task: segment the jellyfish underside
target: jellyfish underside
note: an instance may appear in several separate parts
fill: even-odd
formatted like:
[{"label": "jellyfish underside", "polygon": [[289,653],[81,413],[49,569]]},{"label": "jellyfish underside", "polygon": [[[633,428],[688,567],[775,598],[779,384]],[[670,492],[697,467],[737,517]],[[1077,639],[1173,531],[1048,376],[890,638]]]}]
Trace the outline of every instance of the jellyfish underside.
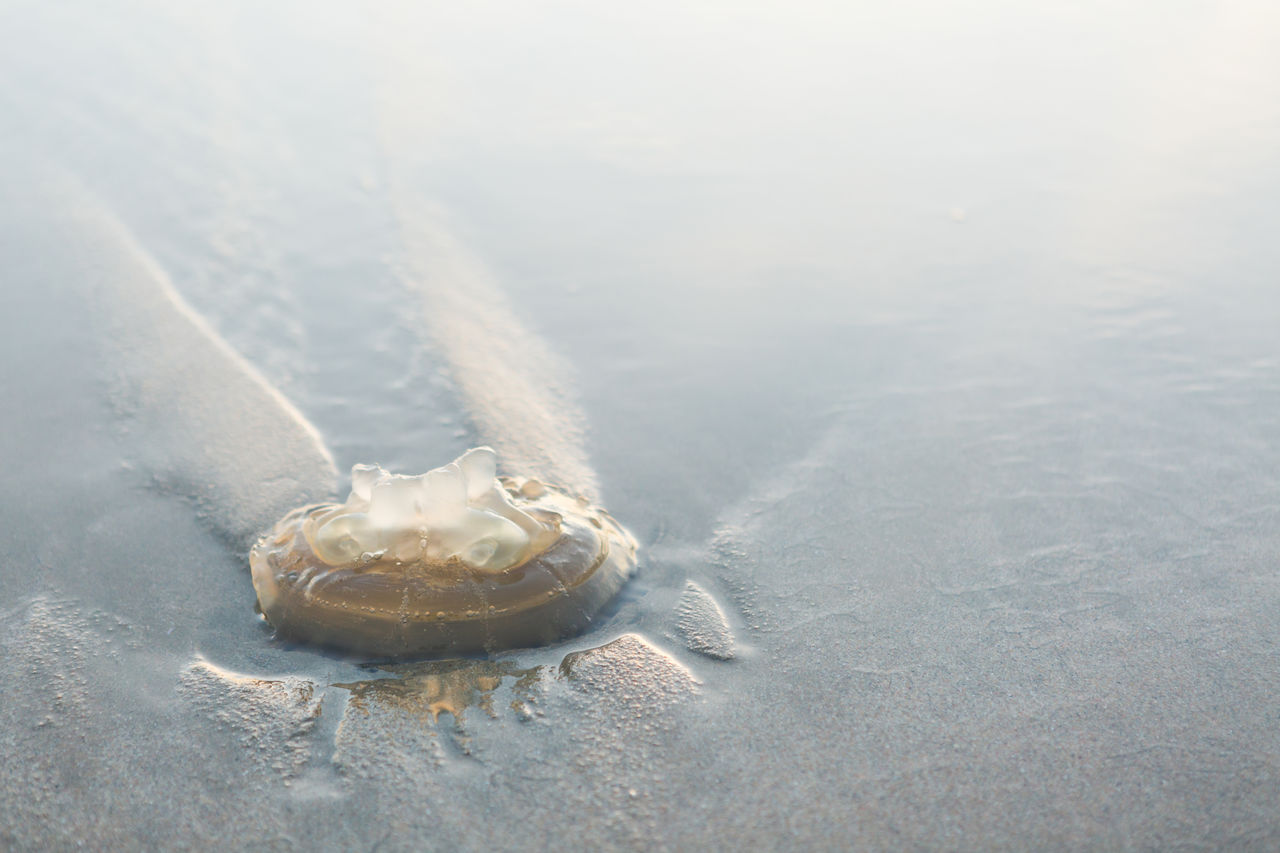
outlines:
[{"label": "jellyfish underside", "polygon": [[392,476],[378,467],[358,465],[353,469],[351,494],[345,503],[303,507],[288,514],[251,549],[250,563],[260,610],[281,637],[371,657],[401,659],[447,653],[489,652],[544,644],[583,631],[634,571],[636,542],[608,513],[584,499],[531,479],[496,478],[496,457],[489,448],[476,448],[442,468],[414,477]]}]

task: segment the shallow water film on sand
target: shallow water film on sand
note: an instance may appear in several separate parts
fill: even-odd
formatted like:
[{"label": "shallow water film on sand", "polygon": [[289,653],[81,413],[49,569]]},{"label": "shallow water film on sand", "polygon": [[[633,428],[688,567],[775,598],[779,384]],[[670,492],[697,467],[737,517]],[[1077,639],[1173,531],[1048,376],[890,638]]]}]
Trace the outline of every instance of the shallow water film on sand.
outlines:
[{"label": "shallow water film on sand", "polygon": [[[1280,843],[1280,348],[1280,154],[1280,17],[1269,4],[863,4],[432,4],[71,2],[11,4],[0,18],[0,415],[0,849],[96,849],[1275,849]],[[278,637],[255,609],[249,547],[294,507],[344,500],[338,473],[367,462],[398,472],[425,472],[487,444],[507,478],[553,484],[608,510],[638,541],[636,572],[568,638],[403,660],[337,653]]]}]

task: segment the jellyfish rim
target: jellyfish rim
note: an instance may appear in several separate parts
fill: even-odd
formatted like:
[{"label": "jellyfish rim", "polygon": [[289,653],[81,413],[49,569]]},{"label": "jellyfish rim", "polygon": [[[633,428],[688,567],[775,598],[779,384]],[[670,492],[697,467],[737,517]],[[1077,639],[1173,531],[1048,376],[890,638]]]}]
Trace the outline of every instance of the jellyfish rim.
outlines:
[{"label": "jellyfish rim", "polygon": [[[290,511],[251,548],[249,561],[260,613],[281,639],[348,654],[390,660],[422,659],[445,654],[488,653],[547,644],[583,632],[633,575],[637,565],[635,539],[604,509],[560,489],[531,480],[503,477],[498,482],[508,495],[530,509],[552,512],[557,517],[555,539],[545,548],[501,572],[483,571],[454,558],[444,561],[359,560],[337,566],[326,563],[311,548],[304,531],[308,520],[341,504],[313,504]],[[511,589],[523,583],[530,590],[517,597]],[[536,484],[537,498],[525,496],[529,483]]]}]

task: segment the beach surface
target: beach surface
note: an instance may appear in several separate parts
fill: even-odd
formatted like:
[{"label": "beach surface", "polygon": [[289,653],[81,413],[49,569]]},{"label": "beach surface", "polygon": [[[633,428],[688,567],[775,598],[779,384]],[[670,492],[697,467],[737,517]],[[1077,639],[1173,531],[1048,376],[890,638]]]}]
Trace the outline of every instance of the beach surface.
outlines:
[{"label": "beach surface", "polygon": [[[1270,5],[931,3],[874,6],[692,3],[609,8],[595,4],[201,3],[9,3],[0,39],[0,463],[0,848],[89,849],[1276,849],[1280,831],[1280,241],[1280,17]],[[255,612],[246,551],[289,508],[344,495],[353,463],[418,474],[482,443],[496,448],[506,472],[542,478],[595,497],[640,540],[640,571],[586,633],[556,645],[468,659],[379,664],[280,643]]]}]

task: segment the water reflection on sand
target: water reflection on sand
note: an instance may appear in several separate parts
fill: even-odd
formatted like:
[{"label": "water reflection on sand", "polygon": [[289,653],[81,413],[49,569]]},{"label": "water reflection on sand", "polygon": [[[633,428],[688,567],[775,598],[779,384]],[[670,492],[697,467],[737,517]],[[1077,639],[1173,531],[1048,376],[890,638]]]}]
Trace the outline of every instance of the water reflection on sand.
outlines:
[{"label": "water reflection on sand", "polygon": [[[1109,7],[913,2],[898,7],[768,3],[437,7],[405,3],[166,6],[71,3],[18,5],[0,27],[0,157],[0,458],[6,468],[0,555],[0,847],[264,846],[285,848],[742,847],[990,848],[1277,847],[1280,774],[1277,692],[1280,359],[1276,358],[1280,102],[1276,11],[1266,3]],[[243,550],[259,527],[332,485],[329,459],[423,471],[480,442],[589,486],[642,541],[640,573],[579,641],[476,662],[426,662],[383,671],[275,641],[255,615]]]}]

